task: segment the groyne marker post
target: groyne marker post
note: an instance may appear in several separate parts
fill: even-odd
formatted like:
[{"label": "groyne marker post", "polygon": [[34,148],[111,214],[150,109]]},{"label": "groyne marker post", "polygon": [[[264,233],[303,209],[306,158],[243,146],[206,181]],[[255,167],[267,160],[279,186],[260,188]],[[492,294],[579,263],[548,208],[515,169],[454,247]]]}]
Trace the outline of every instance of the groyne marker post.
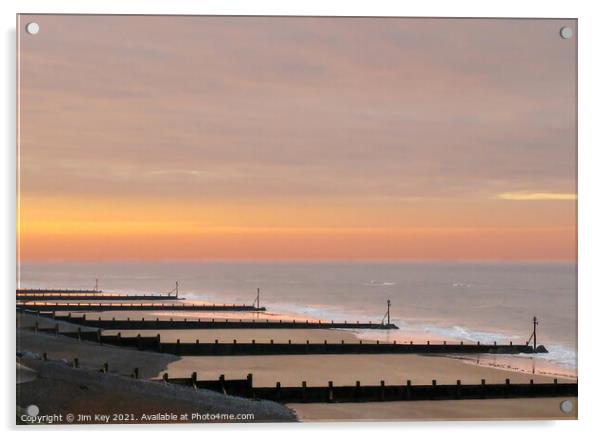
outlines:
[{"label": "groyne marker post", "polygon": [[390,309],[391,301],[389,300],[387,300],[387,325],[390,325]]},{"label": "groyne marker post", "polygon": [[535,351],[537,349],[536,334],[536,329],[538,325],[538,321],[535,315],[533,318],[533,347]]}]

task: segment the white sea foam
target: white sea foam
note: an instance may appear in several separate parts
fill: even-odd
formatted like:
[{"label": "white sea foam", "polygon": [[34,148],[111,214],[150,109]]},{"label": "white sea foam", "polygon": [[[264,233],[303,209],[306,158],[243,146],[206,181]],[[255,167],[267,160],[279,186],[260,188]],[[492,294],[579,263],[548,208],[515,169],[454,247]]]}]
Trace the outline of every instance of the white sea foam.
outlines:
[{"label": "white sea foam", "polygon": [[396,283],[394,282],[380,281],[373,280],[368,281],[370,282],[366,282],[361,285],[372,287],[392,286],[396,285]]}]

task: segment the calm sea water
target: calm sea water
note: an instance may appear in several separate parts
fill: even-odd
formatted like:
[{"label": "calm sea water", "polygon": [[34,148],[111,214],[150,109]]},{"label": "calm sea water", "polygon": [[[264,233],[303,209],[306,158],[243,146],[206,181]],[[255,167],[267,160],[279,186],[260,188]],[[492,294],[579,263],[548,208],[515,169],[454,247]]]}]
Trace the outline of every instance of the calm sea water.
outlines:
[{"label": "calm sea water", "polygon": [[94,288],[94,278],[100,278],[100,288],[106,291],[127,292],[166,292],[173,288],[177,279],[180,284],[180,290],[187,298],[220,302],[253,303],[256,288],[261,288],[261,302],[269,311],[330,320],[364,320],[381,321],[385,312],[387,299],[392,301],[392,319],[403,331],[370,332],[371,337],[406,340],[412,334],[436,338],[524,343],[531,333],[533,315],[539,318],[538,344],[544,344],[551,353],[544,356],[547,361],[571,372],[576,372],[577,322],[576,263],[361,263],[357,262],[303,263],[162,262],[158,263],[27,263],[21,265],[20,286],[24,288],[52,287],[57,288]]}]

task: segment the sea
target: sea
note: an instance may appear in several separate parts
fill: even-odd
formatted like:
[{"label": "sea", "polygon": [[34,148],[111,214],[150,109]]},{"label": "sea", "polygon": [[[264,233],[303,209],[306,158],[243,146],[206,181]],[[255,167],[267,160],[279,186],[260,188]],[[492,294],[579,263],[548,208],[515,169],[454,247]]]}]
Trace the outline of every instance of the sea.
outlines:
[{"label": "sea", "polygon": [[461,358],[482,365],[569,376],[577,376],[577,264],[570,262],[251,262],[213,262],[23,262],[19,268],[18,285],[22,288],[70,288],[93,289],[97,278],[102,291],[129,293],[154,293],[172,291],[178,281],[180,294],[188,299],[218,303],[252,304],[260,288],[260,306],[265,306],[270,313],[301,318],[344,321],[383,321],[387,308],[387,300],[391,301],[390,320],[401,329],[377,331],[355,331],[358,338],[406,341],[417,339],[479,341],[483,343],[525,343],[533,331],[533,316],[538,318],[537,343],[545,346],[549,353],[535,356],[482,356]]}]

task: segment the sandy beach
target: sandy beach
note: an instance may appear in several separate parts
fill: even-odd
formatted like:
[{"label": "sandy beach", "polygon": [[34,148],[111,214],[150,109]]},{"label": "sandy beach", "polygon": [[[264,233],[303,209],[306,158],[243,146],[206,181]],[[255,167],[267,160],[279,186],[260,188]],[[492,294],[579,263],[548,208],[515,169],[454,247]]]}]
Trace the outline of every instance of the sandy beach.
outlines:
[{"label": "sandy beach", "polygon": [[[291,404],[287,406],[294,410],[300,421],[390,421],[401,420],[410,421],[435,420],[535,420],[577,419],[577,398],[533,398],[528,399],[463,400],[459,401],[424,401],[368,403],[322,404]],[[574,409],[571,413],[563,413],[560,409],[560,403],[567,399],[571,401]]]},{"label": "sandy beach", "polygon": [[[65,337],[33,332],[29,329],[19,329],[19,350],[38,353],[47,352],[49,357],[69,361],[77,356],[81,368],[98,369],[105,362],[109,363],[110,371],[119,375],[130,375],[135,367],[139,367],[141,378],[156,378],[166,372],[173,377],[185,377],[195,370],[200,379],[215,379],[222,374],[229,378],[243,378],[249,373],[253,373],[255,386],[272,387],[278,381],[284,386],[299,386],[303,380],[310,385],[326,385],[329,380],[336,385],[354,385],[356,381],[366,384],[378,384],[382,379],[388,384],[401,384],[409,380],[414,384],[430,384],[434,379],[440,384],[450,384],[460,380],[465,384],[478,383],[484,378],[488,383],[503,383],[507,378],[516,383],[527,383],[532,379],[536,383],[552,382],[553,376],[527,373],[506,369],[480,366],[460,359],[435,356],[413,355],[326,355],[203,357],[183,357],[108,346],[89,342],[81,342]],[[301,420],[335,420],[454,419],[507,419],[514,418],[537,419],[576,418],[576,409],[568,415],[559,412],[559,398],[536,398],[530,399],[507,399],[479,401],[437,401],[327,404],[290,404]],[[299,339],[358,342],[351,331],[328,330],[198,330],[194,331],[162,331],[162,338],[168,340],[197,338],[204,341],[236,339],[240,341],[256,341]],[[20,323],[27,328],[33,325],[34,316],[24,315]],[[41,318],[43,325],[51,326],[51,319]],[[61,328],[74,329],[72,325],[61,323]],[[568,382],[572,379],[560,377],[558,382]]]},{"label": "sandy beach", "polygon": [[[182,357],[167,365],[168,374],[175,376],[185,376],[193,369],[203,377],[215,377],[221,374],[232,377],[244,376],[250,372],[254,374],[254,383],[259,386],[274,386],[278,380],[284,386],[299,386],[302,381],[307,381],[308,385],[327,385],[328,381],[333,381],[335,385],[354,385],[358,380],[363,384],[378,385],[382,379],[388,384],[405,384],[408,379],[414,384],[430,384],[434,380],[441,384],[454,384],[458,379],[467,384],[478,384],[483,379],[491,383],[503,383],[507,378],[516,383],[528,383],[531,378],[536,382],[552,382],[553,378],[545,375],[529,374],[468,364],[458,360],[444,357],[415,355],[396,355],[313,355],[269,356],[205,357]],[[560,378],[559,382],[567,382],[571,380]]]}]

